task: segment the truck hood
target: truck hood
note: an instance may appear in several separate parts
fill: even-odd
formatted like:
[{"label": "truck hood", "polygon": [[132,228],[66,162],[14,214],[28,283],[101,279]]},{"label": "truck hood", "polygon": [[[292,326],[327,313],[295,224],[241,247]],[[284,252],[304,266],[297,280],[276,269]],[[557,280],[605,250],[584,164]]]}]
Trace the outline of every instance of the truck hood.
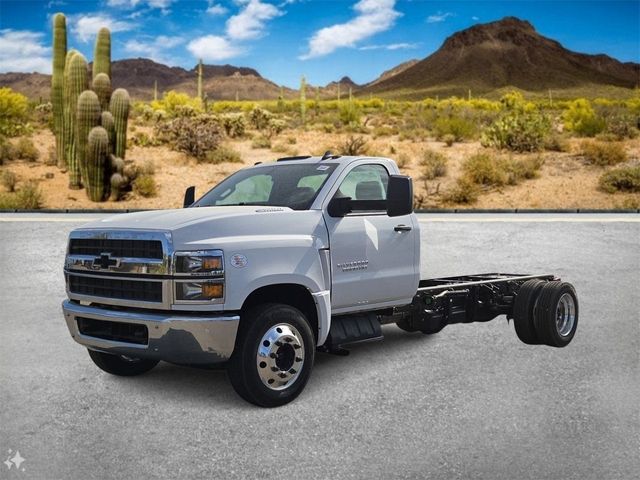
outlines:
[{"label": "truck hood", "polygon": [[317,210],[295,211],[287,207],[235,206],[218,206],[216,207],[199,207],[180,209],[149,211],[115,215],[83,225],[80,229],[119,230],[150,230],[171,232],[173,243],[176,248],[206,248],[213,243],[230,242],[241,237],[245,240],[247,236],[309,236],[314,237],[319,248],[328,247],[328,236],[321,212]]}]

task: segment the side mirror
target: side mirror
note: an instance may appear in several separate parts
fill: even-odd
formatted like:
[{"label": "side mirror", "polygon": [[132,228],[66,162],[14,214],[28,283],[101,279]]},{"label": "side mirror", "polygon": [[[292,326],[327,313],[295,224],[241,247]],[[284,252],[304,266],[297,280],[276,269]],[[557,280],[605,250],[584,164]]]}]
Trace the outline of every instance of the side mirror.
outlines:
[{"label": "side mirror", "polygon": [[328,213],[331,217],[343,217],[352,211],[351,197],[338,197],[332,199],[329,204],[327,209]]},{"label": "side mirror", "polygon": [[387,214],[391,217],[395,217],[410,214],[413,210],[413,196],[412,181],[409,176],[395,175],[390,175],[387,191]]},{"label": "side mirror", "polygon": [[184,196],[183,207],[184,208],[186,208],[192,205],[195,201],[195,186],[191,186],[186,189]]}]

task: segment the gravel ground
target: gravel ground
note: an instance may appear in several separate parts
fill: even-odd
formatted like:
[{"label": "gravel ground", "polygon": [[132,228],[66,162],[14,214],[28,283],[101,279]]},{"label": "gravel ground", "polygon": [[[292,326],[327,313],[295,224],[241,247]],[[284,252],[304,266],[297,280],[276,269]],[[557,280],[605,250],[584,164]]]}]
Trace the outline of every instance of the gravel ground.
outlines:
[{"label": "gravel ground", "polygon": [[433,337],[405,333],[393,326],[384,326],[385,341],[354,346],[348,358],[319,354],[310,383],[297,401],[282,408],[267,410],[254,407],[237,398],[222,371],[198,370],[163,364],[139,378],[116,378],[99,371],[69,335],[59,305],[65,296],[62,269],[67,232],[81,223],[77,216],[0,215],[0,286],[2,310],[0,361],[0,463],[15,456],[17,450],[24,459],[19,470],[0,464],[0,478],[70,479],[171,478],[336,478],[637,479],[640,439],[639,396],[640,217],[636,215],[601,216],[579,215],[486,215],[422,216],[422,273],[425,277],[498,271],[557,274],[576,286],[581,304],[580,323],[574,342],[565,349],[523,345],[503,318],[484,324],[452,325]]}]

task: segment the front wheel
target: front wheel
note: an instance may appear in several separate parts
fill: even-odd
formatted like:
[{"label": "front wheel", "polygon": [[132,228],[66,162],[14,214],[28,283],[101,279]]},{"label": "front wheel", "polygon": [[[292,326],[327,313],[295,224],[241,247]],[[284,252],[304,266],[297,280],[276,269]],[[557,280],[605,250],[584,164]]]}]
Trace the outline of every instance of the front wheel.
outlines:
[{"label": "front wheel", "polygon": [[88,352],[92,360],[99,368],[108,373],[119,376],[134,376],[143,374],[154,368],[158,363],[158,361],[145,359],[131,358],[125,356],[109,354],[89,349]]},{"label": "front wheel", "polygon": [[264,407],[276,407],[291,402],[302,392],[309,378],[314,363],[315,347],[314,335],[305,316],[296,308],[281,304],[264,304],[251,309],[243,316],[234,351],[228,365],[228,376],[233,387],[240,396],[249,402]]}]

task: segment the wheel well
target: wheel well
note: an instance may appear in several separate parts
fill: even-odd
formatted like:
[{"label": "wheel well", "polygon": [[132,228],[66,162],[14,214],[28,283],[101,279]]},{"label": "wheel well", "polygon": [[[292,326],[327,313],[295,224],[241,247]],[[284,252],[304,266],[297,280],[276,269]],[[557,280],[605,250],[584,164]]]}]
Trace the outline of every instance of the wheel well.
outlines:
[{"label": "wheel well", "polygon": [[318,322],[316,304],[311,294],[307,288],[298,284],[276,284],[262,287],[252,292],[246,299],[243,304],[241,311],[241,320],[242,318],[242,313],[251,308],[263,303],[281,303],[295,307],[303,313],[309,322],[316,341],[318,334]]}]

